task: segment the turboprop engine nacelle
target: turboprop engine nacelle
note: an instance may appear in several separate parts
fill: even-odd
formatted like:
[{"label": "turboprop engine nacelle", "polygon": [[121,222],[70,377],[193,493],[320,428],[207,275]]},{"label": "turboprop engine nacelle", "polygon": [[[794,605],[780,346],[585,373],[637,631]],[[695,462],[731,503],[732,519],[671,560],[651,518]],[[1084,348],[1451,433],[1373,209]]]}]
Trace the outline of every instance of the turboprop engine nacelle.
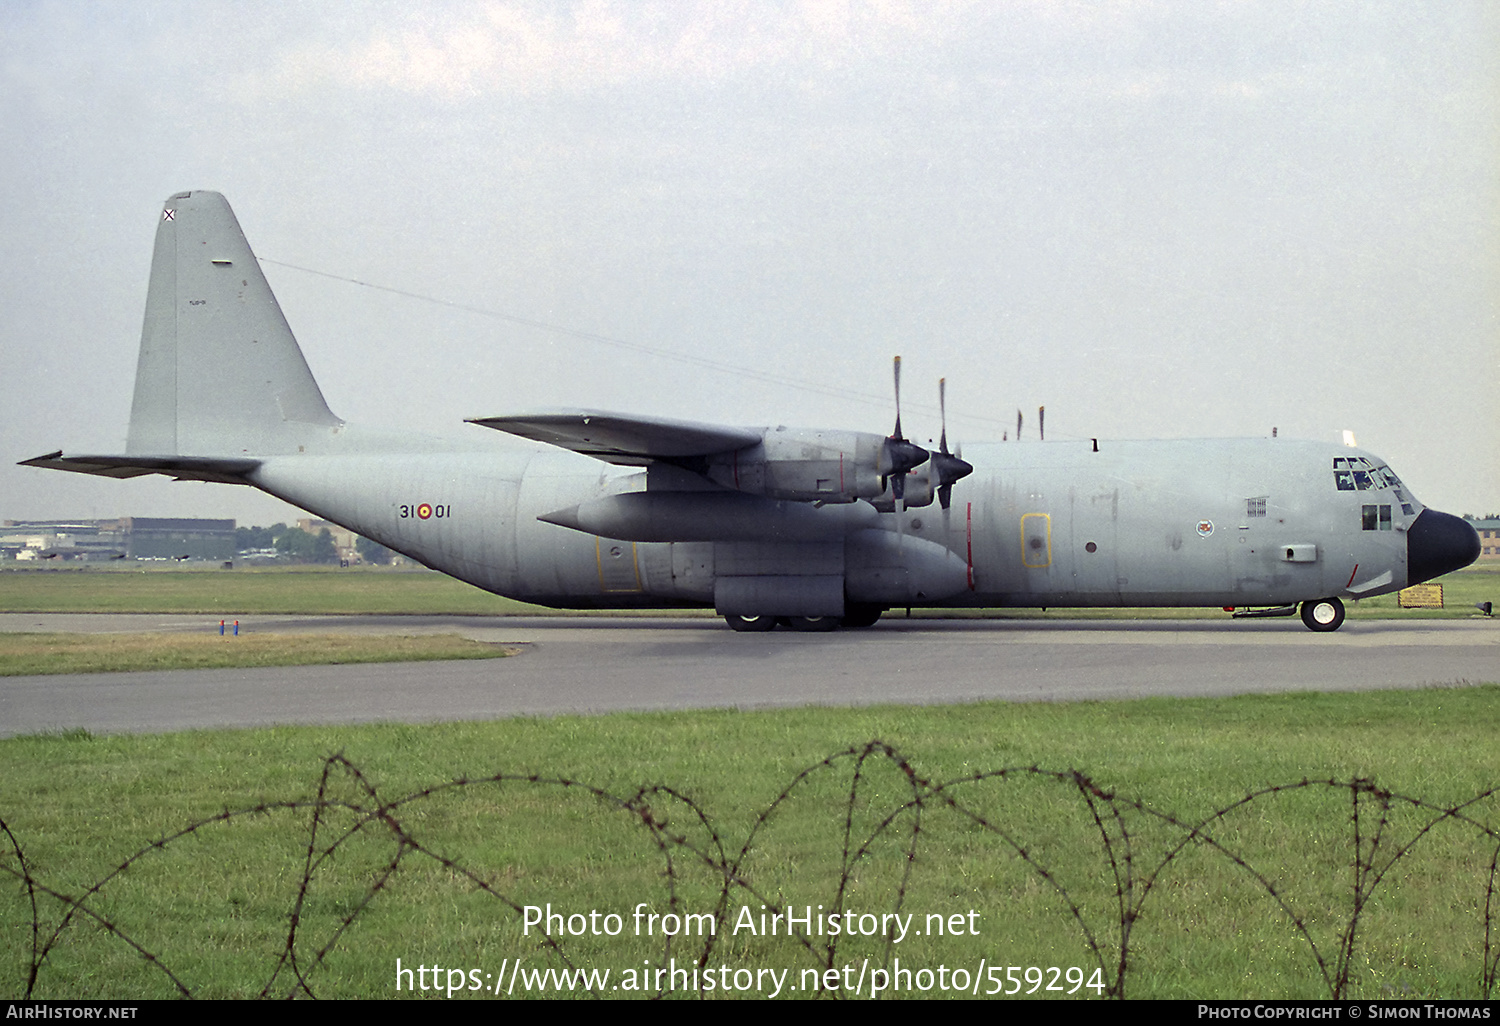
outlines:
[{"label": "turboprop engine nacelle", "polygon": [[[713,482],[735,490],[784,500],[850,503],[862,498],[877,498],[886,492],[888,475],[905,467],[915,466],[927,458],[926,449],[866,432],[809,430],[780,427],[766,430],[759,445],[709,457],[705,476]],[[893,452],[895,443],[903,447]]]},{"label": "turboprop engine nacelle", "polygon": [[[900,502],[907,508],[918,508],[930,505],[936,493],[936,486],[926,468],[907,475],[904,485],[904,494]],[[893,486],[889,482],[881,495],[870,500],[870,504],[880,512],[889,513],[896,511],[898,503]]]},{"label": "turboprop engine nacelle", "polygon": [[892,477],[881,495],[869,501],[880,512],[888,513],[896,511],[899,501],[906,508],[928,507],[936,497],[945,511],[950,506],[952,485],[973,471],[972,465],[946,451],[946,438],[943,451],[930,453],[925,465],[907,475],[904,484],[904,496],[897,500]]},{"label": "turboprop engine nacelle", "polygon": [[541,515],[540,520],[603,537],[638,542],[754,541],[820,541],[841,539],[853,531],[874,527],[879,518],[870,505],[840,505],[828,508],[731,491],[709,491],[631,491],[599,497],[579,505]]}]

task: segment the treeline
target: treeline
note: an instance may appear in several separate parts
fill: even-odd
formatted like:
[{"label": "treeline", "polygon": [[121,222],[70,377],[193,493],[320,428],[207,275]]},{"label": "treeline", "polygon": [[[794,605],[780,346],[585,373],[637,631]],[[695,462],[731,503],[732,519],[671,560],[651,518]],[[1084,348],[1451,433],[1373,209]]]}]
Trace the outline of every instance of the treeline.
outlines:
[{"label": "treeline", "polygon": [[[235,531],[235,545],[238,552],[275,549],[278,557],[288,562],[320,564],[337,564],[341,560],[329,530],[324,528],[314,534],[297,527],[290,527],[283,522],[269,526],[237,527]],[[363,537],[357,537],[356,548],[361,558],[367,563],[388,564],[393,553],[385,547]]]}]

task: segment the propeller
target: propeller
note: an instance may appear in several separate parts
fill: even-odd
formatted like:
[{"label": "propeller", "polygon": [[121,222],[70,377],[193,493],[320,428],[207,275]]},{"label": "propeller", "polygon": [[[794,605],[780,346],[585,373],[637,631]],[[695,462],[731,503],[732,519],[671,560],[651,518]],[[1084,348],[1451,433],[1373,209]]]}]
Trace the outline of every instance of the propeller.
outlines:
[{"label": "propeller", "polygon": [[907,473],[928,459],[928,451],[905,439],[902,433],[900,409],[900,378],[901,358],[897,355],[894,360],[894,380],[896,415],[894,431],[882,444],[878,469],[884,485],[888,480],[894,498],[904,505],[905,478]]},{"label": "propeller", "polygon": [[958,455],[949,451],[946,435],[946,378],[939,381],[941,428],[939,453],[931,454],[932,465],[938,498],[942,509],[946,511],[950,508],[952,485],[972,473],[973,467]]}]

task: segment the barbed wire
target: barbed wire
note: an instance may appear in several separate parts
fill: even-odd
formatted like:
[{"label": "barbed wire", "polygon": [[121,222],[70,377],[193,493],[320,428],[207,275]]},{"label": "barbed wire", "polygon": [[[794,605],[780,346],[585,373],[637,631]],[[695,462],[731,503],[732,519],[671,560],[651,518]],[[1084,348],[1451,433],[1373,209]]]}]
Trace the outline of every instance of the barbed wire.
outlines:
[{"label": "barbed wire", "polygon": [[[342,752],[324,759],[313,797],[260,803],[198,819],[139,848],[78,895],[42,882],[12,828],[0,819],[7,846],[0,870],[23,885],[30,924],[24,997],[36,996],[49,961],[82,918],[132,950],[182,997],[194,997],[194,988],[103,906],[104,889],[143,862],[218,824],[280,812],[306,815],[306,841],[283,944],[258,993],[263,998],[318,997],[315,979],[351,929],[378,897],[391,891],[403,864],[414,857],[428,860],[499,904],[502,916],[525,917],[527,905],[459,858],[420,837],[414,828],[425,802],[487,786],[513,785],[588,795],[597,807],[642,829],[659,864],[669,913],[681,913],[687,870],[696,867],[713,880],[713,926],[691,953],[694,966],[705,968],[726,930],[731,902],[752,900],[772,909],[787,904],[749,872],[758,840],[776,817],[820,779],[844,773],[836,882],[829,908],[842,909],[861,872],[884,846],[891,844],[902,862],[887,913],[902,913],[919,866],[928,864],[925,821],[943,811],[997,842],[1060,901],[1103,981],[1103,995],[1124,999],[1132,972],[1133,936],[1163,878],[1190,852],[1209,851],[1237,867],[1278,909],[1309,954],[1328,998],[1351,997],[1362,923],[1391,872],[1440,826],[1459,829],[1492,849],[1475,926],[1481,952],[1476,981],[1479,997],[1494,997],[1500,964],[1500,832],[1473,813],[1500,793],[1496,786],[1455,805],[1440,805],[1378,787],[1372,779],[1308,779],[1260,788],[1194,821],[1106,789],[1080,770],[1051,771],[1032,764],[980,771],[944,781],[929,780],[894,747],[879,739],[832,754],[800,770],[760,812],[739,847],[727,843],[713,817],[685,791],[668,785],[643,786],[624,794],[568,777],[502,772],[480,777],[460,776],[390,799]],[[1257,866],[1248,845],[1233,841],[1235,816],[1297,793],[1348,801],[1348,907],[1332,943],[1316,939],[1312,924],[1337,912],[1324,906],[1302,910],[1274,871]],[[1025,780],[1055,787],[1080,802],[1084,827],[1096,841],[1110,912],[1091,908],[1089,901],[1024,830],[1046,831],[1025,801],[989,806],[975,794],[982,786]],[[374,834],[394,844],[363,890],[320,941],[306,939],[311,890],[352,840]],[[783,937],[822,970],[834,969],[849,933],[815,936],[811,930]],[[538,930],[540,947],[577,974],[566,936],[548,929]],[[901,795],[883,798],[871,775],[881,767],[896,771]],[[1401,808],[1420,817],[1408,836],[1394,838],[1394,814]],[[662,936],[661,964],[691,938],[685,933]],[[888,969],[897,937],[888,929],[883,936],[882,966]],[[353,796],[336,794],[340,781],[353,785]],[[44,908],[49,901],[59,912],[50,926]],[[1168,833],[1153,843],[1152,824]],[[1159,846],[1154,863],[1146,849]],[[841,996],[836,987],[818,995]]]}]

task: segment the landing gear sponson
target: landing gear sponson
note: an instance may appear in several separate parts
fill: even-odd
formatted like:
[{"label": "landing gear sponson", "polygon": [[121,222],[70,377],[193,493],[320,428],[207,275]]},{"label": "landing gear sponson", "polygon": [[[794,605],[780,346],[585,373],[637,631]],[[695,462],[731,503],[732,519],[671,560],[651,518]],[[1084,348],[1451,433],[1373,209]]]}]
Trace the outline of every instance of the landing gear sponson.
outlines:
[{"label": "landing gear sponson", "polygon": [[872,626],[885,611],[885,607],[871,604],[847,603],[845,616],[806,616],[778,617],[767,615],[751,615],[725,614],[725,620],[729,627],[737,632],[754,633],[771,631],[780,624],[798,632],[827,632],[841,627],[853,629]]}]

